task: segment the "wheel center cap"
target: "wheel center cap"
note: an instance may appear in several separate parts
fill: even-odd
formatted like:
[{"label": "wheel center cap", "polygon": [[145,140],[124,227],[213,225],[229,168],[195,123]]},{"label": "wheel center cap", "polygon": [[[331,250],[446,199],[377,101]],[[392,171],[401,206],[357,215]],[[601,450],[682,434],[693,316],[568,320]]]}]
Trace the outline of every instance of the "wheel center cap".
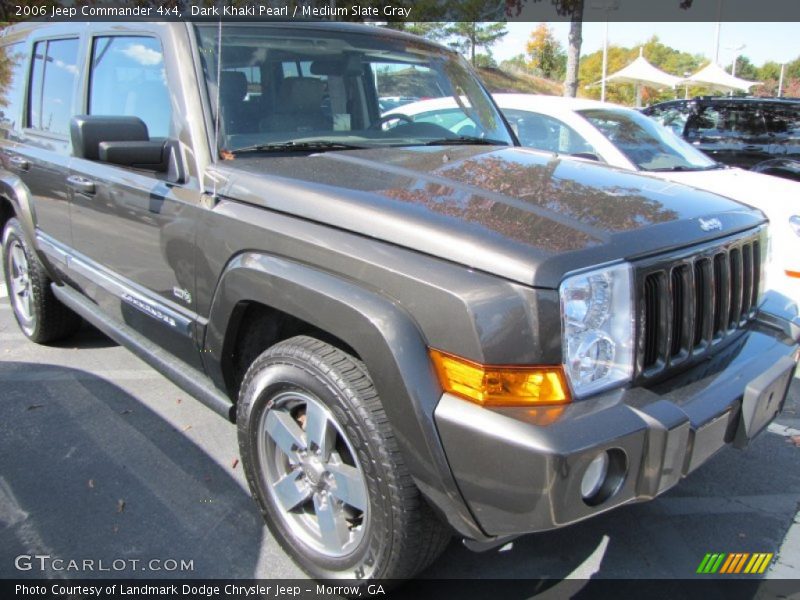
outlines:
[{"label": "wheel center cap", "polygon": [[317,457],[311,457],[302,463],[302,468],[306,476],[312,484],[317,485],[321,482],[325,469],[324,465]]}]

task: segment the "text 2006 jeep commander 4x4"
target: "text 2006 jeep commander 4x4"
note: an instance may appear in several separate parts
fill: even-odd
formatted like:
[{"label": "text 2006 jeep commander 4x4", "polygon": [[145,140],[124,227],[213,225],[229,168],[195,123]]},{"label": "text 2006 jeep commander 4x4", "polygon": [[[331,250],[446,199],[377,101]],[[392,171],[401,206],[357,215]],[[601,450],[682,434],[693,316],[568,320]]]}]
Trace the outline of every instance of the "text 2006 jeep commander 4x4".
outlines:
[{"label": "text 2006 jeep commander 4x4", "polygon": [[[567,157],[523,150],[476,77],[457,54],[414,37],[370,27],[326,23],[192,25],[184,23],[114,25],[98,23],[11,27],[1,41],[13,77],[3,93],[0,185],[5,277],[18,324],[32,341],[49,342],[74,332],[82,317],[127,347],[214,410],[237,422],[242,458],[253,494],[277,540],[315,577],[409,578],[434,560],[454,532],[478,545],[570,524],[624,504],[655,498],[728,444],[743,446],[779,412],[796,364],[797,326],[792,316],[763,310],[761,269],[768,249],[763,214],[718,196]],[[379,97],[452,97],[463,112],[460,129],[440,118],[381,117]]]}]

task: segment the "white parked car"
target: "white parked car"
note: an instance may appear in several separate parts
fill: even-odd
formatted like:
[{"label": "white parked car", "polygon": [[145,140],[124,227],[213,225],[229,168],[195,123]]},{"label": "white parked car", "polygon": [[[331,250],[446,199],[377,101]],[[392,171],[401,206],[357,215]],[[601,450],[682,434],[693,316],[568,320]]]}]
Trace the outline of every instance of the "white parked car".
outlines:
[{"label": "white parked car", "polygon": [[[494,94],[495,99],[524,146],[586,160],[596,160],[615,167],[643,172],[656,177],[713,192],[761,209],[771,221],[771,259],[767,271],[768,286],[800,304],[800,183],[726,166],[716,162],[658,123],[635,110],[617,105],[590,100],[523,94]],[[464,108],[456,106],[451,98],[411,103],[394,109],[388,114],[400,114],[413,121],[436,123],[462,136],[480,136]],[[389,115],[383,120],[391,126]]]}]

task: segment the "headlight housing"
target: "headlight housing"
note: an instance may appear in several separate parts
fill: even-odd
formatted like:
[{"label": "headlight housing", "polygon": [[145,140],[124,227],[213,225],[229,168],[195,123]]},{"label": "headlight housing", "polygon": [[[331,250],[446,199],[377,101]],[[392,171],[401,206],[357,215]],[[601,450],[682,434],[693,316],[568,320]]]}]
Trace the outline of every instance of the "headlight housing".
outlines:
[{"label": "headlight housing", "polygon": [[634,322],[632,294],[632,270],[629,264],[623,263],[569,276],[562,283],[559,290],[561,306],[563,359],[566,373],[575,396],[581,397],[630,380],[633,374],[634,362]]},{"label": "headlight housing", "polygon": [[796,215],[789,216],[789,222],[790,226],[796,235],[800,236],[800,216]]}]

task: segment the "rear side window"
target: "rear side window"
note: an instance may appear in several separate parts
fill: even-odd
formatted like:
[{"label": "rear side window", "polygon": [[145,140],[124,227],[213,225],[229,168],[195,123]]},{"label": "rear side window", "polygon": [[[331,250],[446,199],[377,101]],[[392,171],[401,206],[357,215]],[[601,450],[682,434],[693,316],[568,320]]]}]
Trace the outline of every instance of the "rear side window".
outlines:
[{"label": "rear side window", "polygon": [[78,39],[65,39],[37,42],[34,47],[34,58],[29,97],[28,126],[37,129],[57,134],[66,135],[69,131],[69,122],[72,115],[72,100],[75,81],[77,75]]},{"label": "rear side window", "polygon": [[25,80],[25,55],[23,43],[0,47],[0,97],[0,127],[7,129],[14,129],[19,128],[22,109]]},{"label": "rear side window", "polygon": [[765,110],[765,115],[767,130],[770,133],[786,137],[796,138],[800,137],[800,105],[795,106],[777,107]]},{"label": "rear side window", "polygon": [[503,111],[513,129],[515,130],[522,145],[551,152],[567,154],[586,153],[599,155],[587,140],[568,125],[557,119],[538,113],[522,110],[508,109]]},{"label": "rear side window", "polygon": [[169,137],[171,121],[171,104],[166,81],[162,47],[158,40],[152,37],[110,36],[96,38],[93,43],[90,79],[89,114],[98,115],[135,116],[145,121],[150,137]]}]

